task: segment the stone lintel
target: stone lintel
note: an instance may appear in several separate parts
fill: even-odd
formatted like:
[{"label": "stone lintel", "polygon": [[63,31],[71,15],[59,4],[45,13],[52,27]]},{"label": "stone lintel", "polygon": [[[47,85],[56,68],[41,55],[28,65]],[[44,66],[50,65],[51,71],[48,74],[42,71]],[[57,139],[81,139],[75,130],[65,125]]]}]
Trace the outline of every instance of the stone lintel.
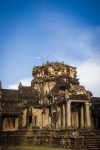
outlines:
[{"label": "stone lintel", "polygon": [[85,103],[89,103],[88,100],[80,100],[82,99],[79,100],[69,99],[70,102],[80,102],[78,103],[82,102]]}]

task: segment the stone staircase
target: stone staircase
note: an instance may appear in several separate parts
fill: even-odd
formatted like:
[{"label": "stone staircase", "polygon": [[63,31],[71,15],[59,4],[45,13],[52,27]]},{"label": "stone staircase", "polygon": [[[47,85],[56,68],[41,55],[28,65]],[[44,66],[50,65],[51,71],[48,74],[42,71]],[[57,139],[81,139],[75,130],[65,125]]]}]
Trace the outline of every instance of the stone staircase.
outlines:
[{"label": "stone staircase", "polygon": [[78,131],[81,136],[84,136],[84,143],[88,150],[100,150],[100,131],[94,130],[80,130]]},{"label": "stone staircase", "polygon": [[100,136],[95,136],[97,135],[93,136],[89,136],[85,137],[85,144],[86,144],[88,149],[91,150],[100,150]]},{"label": "stone staircase", "polygon": [[9,146],[10,145],[19,145],[28,144],[47,145],[54,145],[54,146],[59,148],[59,147],[72,149],[87,150],[100,150],[100,130],[84,130],[86,129],[77,130],[75,131],[79,133],[79,136],[73,136],[73,130],[67,130],[65,129],[57,131],[55,130],[42,130],[34,129],[34,131],[33,132],[30,128],[28,129],[21,129],[17,131],[14,132],[12,131],[5,132],[1,131],[0,134],[0,145],[2,146],[6,145],[5,144]]}]

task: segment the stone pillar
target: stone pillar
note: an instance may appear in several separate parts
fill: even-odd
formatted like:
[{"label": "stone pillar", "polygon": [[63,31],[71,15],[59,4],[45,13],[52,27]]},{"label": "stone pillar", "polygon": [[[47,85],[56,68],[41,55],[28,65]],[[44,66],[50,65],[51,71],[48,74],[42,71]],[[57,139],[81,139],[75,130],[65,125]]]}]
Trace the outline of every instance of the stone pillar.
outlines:
[{"label": "stone pillar", "polygon": [[79,128],[79,119],[78,112],[78,108],[75,109],[75,114],[76,118],[75,116],[76,120],[76,128]]},{"label": "stone pillar", "polygon": [[22,126],[22,116],[20,114],[19,119],[19,128],[23,127]]},{"label": "stone pillar", "polygon": [[49,113],[47,109],[45,111],[45,125],[48,125],[49,121],[48,118],[49,120],[48,115]]},{"label": "stone pillar", "polygon": [[15,128],[18,129],[18,126],[19,118],[15,118]]},{"label": "stone pillar", "polygon": [[58,112],[57,110],[58,114],[58,127],[61,127],[61,107],[60,106],[57,108]]},{"label": "stone pillar", "polygon": [[63,127],[63,105],[61,105],[61,127]]},{"label": "stone pillar", "polygon": [[53,126],[53,106],[51,106],[51,129]]},{"label": "stone pillar", "polygon": [[90,128],[91,127],[90,120],[90,116],[89,103],[87,101],[85,104],[86,112],[85,110],[86,122],[86,128]]},{"label": "stone pillar", "polygon": [[91,128],[95,128],[94,119],[93,115],[92,117],[92,112],[90,110],[90,118],[91,122],[90,120],[91,124]]},{"label": "stone pillar", "polygon": [[71,127],[74,128],[74,111],[75,110],[71,109]]},{"label": "stone pillar", "polygon": [[83,129],[84,127],[84,108],[82,104],[81,103],[80,112],[80,128]]},{"label": "stone pillar", "polygon": [[22,121],[22,127],[25,127],[26,125],[26,116],[27,110],[25,109],[23,110]]},{"label": "stone pillar", "polygon": [[65,105],[64,103],[62,107],[63,109],[63,126],[65,129]]},{"label": "stone pillar", "polygon": [[70,107],[71,103],[70,101],[67,101],[66,107],[67,107],[66,111],[66,115],[67,119],[66,117],[67,124],[67,128],[71,128],[71,105]]},{"label": "stone pillar", "polygon": [[35,126],[34,115],[32,113],[32,126]]},{"label": "stone pillar", "polygon": [[45,124],[45,120],[46,122],[45,118],[45,114],[43,112],[42,114],[43,124],[42,124],[44,128]]},{"label": "stone pillar", "polygon": [[61,107],[59,105],[59,119],[58,126],[61,127]]},{"label": "stone pillar", "polygon": [[75,111],[75,107],[74,105],[74,110],[73,114],[74,122],[73,121],[74,125],[74,128],[76,128],[76,115]]},{"label": "stone pillar", "polygon": [[29,108],[27,108],[27,109],[26,113],[27,111],[26,116],[26,124],[27,128],[29,125]]},{"label": "stone pillar", "polygon": [[49,116],[49,126],[51,126],[51,116]]}]

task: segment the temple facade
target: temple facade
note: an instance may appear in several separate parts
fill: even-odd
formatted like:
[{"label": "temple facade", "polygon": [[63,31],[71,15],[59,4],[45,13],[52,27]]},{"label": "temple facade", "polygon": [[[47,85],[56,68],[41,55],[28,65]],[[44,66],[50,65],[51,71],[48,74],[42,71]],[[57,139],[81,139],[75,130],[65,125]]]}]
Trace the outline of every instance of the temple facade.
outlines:
[{"label": "temple facade", "polygon": [[92,93],[91,92],[86,90],[84,86],[80,85],[79,80],[77,77],[76,67],[72,67],[63,63],[53,62],[51,63],[43,64],[42,66],[38,66],[34,67],[32,71],[33,79],[31,83],[31,86],[24,86],[20,83],[19,82],[18,90],[4,89],[2,88],[2,84],[0,81],[0,131],[15,131],[21,129],[42,129],[44,128],[55,129],[100,129],[100,117],[99,113],[100,109],[99,108],[100,98],[93,97]]}]

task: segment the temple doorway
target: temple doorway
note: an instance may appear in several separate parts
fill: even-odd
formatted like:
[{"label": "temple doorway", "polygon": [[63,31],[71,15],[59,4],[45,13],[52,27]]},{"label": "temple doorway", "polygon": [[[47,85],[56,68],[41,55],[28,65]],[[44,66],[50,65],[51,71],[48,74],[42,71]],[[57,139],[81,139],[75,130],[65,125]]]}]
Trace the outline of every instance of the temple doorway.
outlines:
[{"label": "temple doorway", "polygon": [[32,116],[29,116],[29,126],[32,127]]},{"label": "temple doorway", "polygon": [[84,103],[77,103],[73,102],[71,105],[71,127],[75,129],[84,128],[85,128],[85,110]]}]

